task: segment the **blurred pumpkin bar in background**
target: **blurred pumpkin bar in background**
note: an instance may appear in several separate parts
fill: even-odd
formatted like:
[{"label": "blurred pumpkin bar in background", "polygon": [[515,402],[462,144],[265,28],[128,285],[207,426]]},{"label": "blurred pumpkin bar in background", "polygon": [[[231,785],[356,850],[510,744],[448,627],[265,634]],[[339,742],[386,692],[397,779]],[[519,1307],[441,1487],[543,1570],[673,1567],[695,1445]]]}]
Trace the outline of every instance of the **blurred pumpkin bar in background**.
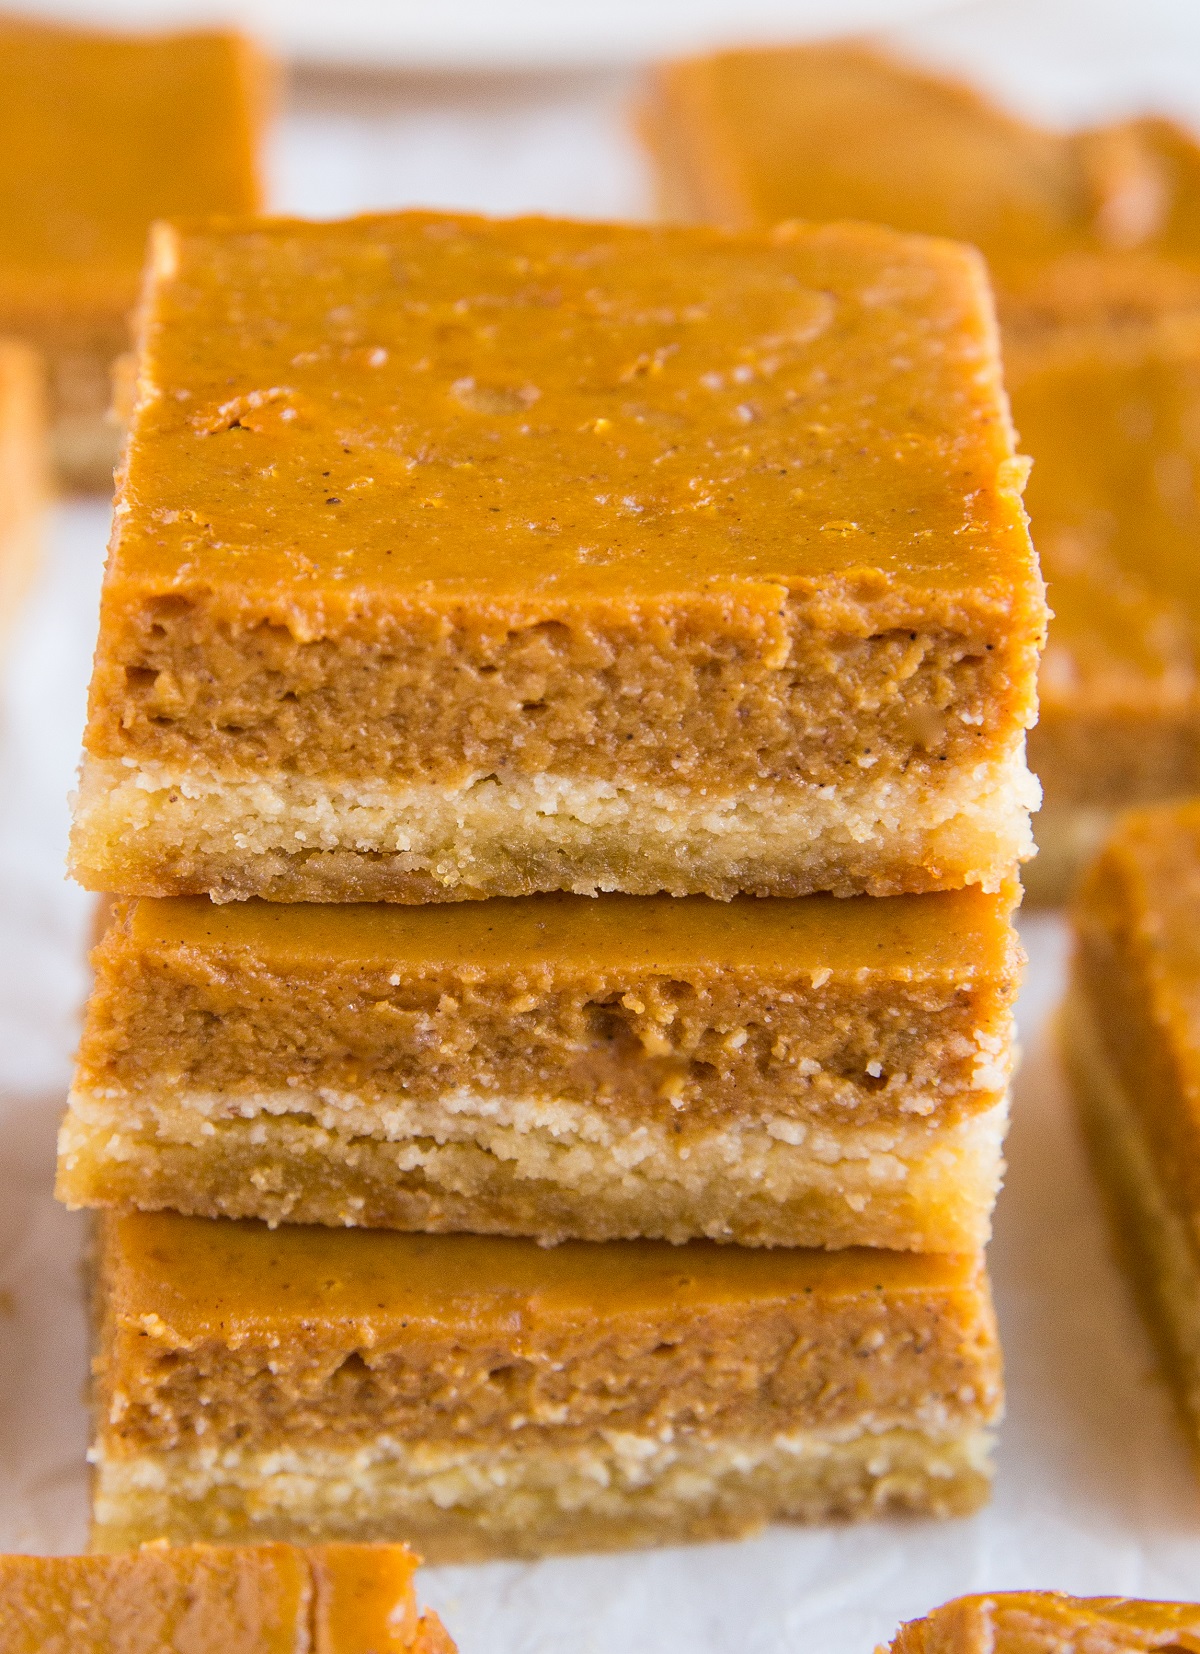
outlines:
[{"label": "blurred pumpkin bar in background", "polygon": [[1006,372],[1020,444],[1035,462],[1026,502],[1055,617],[1040,680],[1041,720],[1029,739],[1030,763],[1045,787],[1045,806],[1035,825],[1040,854],[1024,876],[1034,900],[1061,901],[1120,805],[1192,794],[1200,774],[1200,703],[1195,670],[1197,623],[1195,450],[1200,437],[1196,398],[1200,340],[1200,148],[1170,121],[1150,117],[1072,134],[1043,130],[1013,118],[965,87],[918,71],[857,43],[827,46],[729,52],[663,66],[651,81],[640,124],[657,163],[661,203],[669,216],[747,228],[789,219],[865,219],[976,243],[988,257],[1003,334]]},{"label": "blurred pumpkin bar in background", "polygon": [[0,17],[0,330],[39,348],[47,360],[54,466],[64,487],[108,491],[119,445],[119,428],[108,419],[111,364],[130,345],[129,317],[137,302],[147,233],[153,219],[171,214],[250,213],[261,205],[259,154],[272,79],[256,47],[234,33],[208,32],[151,36],[105,34]]},{"label": "blurred pumpkin bar in background", "polygon": [[0,647],[7,639],[20,601],[32,577],[37,560],[43,504],[47,493],[45,471],[45,417],[42,366],[35,352],[22,344],[0,338]]}]

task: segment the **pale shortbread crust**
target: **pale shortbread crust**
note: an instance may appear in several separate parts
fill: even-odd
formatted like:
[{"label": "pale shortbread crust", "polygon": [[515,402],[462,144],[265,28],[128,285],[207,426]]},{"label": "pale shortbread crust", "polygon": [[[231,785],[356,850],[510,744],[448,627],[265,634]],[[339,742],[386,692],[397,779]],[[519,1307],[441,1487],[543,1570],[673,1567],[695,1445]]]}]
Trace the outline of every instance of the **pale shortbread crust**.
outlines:
[{"label": "pale shortbread crust", "polygon": [[633,1121],[598,1104],[538,1097],[504,1098],[465,1090],[438,1098],[365,1100],[347,1093],[296,1087],[268,1093],[74,1093],[59,1139],[58,1195],[69,1204],[179,1210],[192,1215],[440,1231],[455,1230],[601,1241],[642,1236],[680,1242],[700,1236],[749,1244],[819,1246],[874,1245],[900,1250],[962,1252],[984,1246],[1002,1174],[1008,1100],[948,1125],[913,1118],[871,1124],[806,1122],[782,1115],[675,1131],[672,1121]]},{"label": "pale shortbread crust", "polygon": [[381,1437],[368,1444],[256,1450],[228,1448],[110,1458],[93,1449],[93,1548],[112,1551],[154,1540],[379,1540],[404,1536],[429,1562],[440,1563],[740,1537],[775,1521],[811,1522],[868,1518],[899,1510],[944,1517],[968,1514],[984,1502],[990,1489],[992,1434],[973,1407],[969,1419],[914,1421],[912,1427],[786,1432],[767,1439],[687,1438],[676,1441],[632,1433],[605,1432],[554,1446],[520,1435],[510,1444],[408,1444]]},{"label": "pale shortbread crust", "polygon": [[1060,1032],[1077,1104],[1110,1208],[1119,1248],[1127,1258],[1148,1321],[1170,1369],[1193,1451],[1200,1464],[1200,1260],[1196,1236],[1163,1189],[1146,1136],[1120,1076],[1106,1054],[1092,1010],[1080,988],[1074,987],[1061,1014]]},{"label": "pale shortbread crust", "polygon": [[697,788],[612,783],[561,776],[478,776],[458,786],[323,781],[281,773],[255,776],[168,770],[126,759],[83,759],[73,835],[73,872],[86,887],[155,896],[211,892],[219,900],[259,895],[281,900],[434,900],[566,889],[589,895],[598,891],[798,895],[824,890],[882,895],[975,884],[994,892],[1016,862],[1034,854],[1028,811],[1037,807],[1039,787],[1025,766],[1023,739],[1004,759],[953,769],[943,777],[860,778],[841,786],[765,785],[723,798]]}]

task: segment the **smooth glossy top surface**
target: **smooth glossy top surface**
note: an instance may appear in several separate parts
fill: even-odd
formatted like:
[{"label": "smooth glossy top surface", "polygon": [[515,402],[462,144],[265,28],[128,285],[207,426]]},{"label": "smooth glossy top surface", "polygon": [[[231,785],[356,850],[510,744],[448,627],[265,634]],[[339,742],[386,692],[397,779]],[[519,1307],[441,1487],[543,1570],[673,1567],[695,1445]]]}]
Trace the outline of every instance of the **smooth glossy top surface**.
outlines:
[{"label": "smooth glossy top surface", "polygon": [[127,306],[135,300],[150,223],[170,214],[253,211],[260,200],[255,154],[263,102],[263,70],[249,44],[233,34],[201,33],[157,37],[109,35],[0,17],[0,310],[97,304]]},{"label": "smooth glossy top surface", "polygon": [[858,217],[904,230],[969,239],[990,256],[1055,252],[1085,215],[1086,203],[1079,167],[1064,140],[1008,117],[966,87],[927,75],[865,48],[834,46],[730,51],[672,66],[662,72],[661,90],[670,104],[664,147],[680,149],[679,163],[700,172],[696,188],[723,220],[735,224],[768,224],[787,218],[824,219]]},{"label": "smooth glossy top surface", "polygon": [[970,975],[1012,966],[1017,946],[1009,920],[1018,891],[1014,884],[992,896],[975,889],[887,898],[814,896],[791,899],[737,897],[728,902],[692,897],[554,894],[483,902],[426,905],[274,903],[253,900],[215,905],[205,897],[139,900],[128,923],[134,950],[162,947],[220,951],[244,950],[274,968],[312,968],[343,961],[384,968],[391,962],[430,967],[470,964],[498,976],[542,962],[569,967],[623,967],[654,972],[700,967],[749,967],[776,977],[806,970],[917,975],[948,971]]},{"label": "smooth glossy top surface", "polygon": [[568,1242],[545,1248],[530,1240],[460,1234],[430,1235],[292,1225],[272,1229],[252,1221],[217,1221],[160,1213],[103,1218],[106,1279],[115,1313],[123,1319],[157,1318],[179,1336],[214,1336],[225,1342],[243,1332],[307,1323],[343,1326],[348,1322],[433,1326],[508,1318],[514,1327],[541,1314],[630,1313],[807,1295],[977,1293],[980,1281],[979,1260],[973,1256],[897,1253],[868,1249],[741,1248],[700,1241],[681,1246],[652,1241]]},{"label": "smooth glossy top surface", "polygon": [[440,602],[487,592],[555,601],[586,593],[727,592],[774,609],[805,579],[857,574],[877,591],[892,578],[930,588],[1010,590],[1033,580],[984,268],[971,250],[864,226],[794,227],[769,235],[411,213],[325,224],[284,221],[173,226],[158,233],[127,479],[119,495],[109,580],[168,590],[215,584],[312,601],[381,591]]}]

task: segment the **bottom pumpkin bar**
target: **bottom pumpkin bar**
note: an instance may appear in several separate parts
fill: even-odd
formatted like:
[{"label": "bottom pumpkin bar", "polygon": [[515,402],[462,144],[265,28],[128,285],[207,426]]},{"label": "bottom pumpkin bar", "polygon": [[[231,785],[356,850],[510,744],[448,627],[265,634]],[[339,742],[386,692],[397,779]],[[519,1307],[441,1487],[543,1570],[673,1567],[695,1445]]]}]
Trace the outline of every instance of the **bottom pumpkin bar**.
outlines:
[{"label": "bottom pumpkin bar", "polygon": [[966,1597],[949,1602],[923,1618],[903,1625],[886,1654],[1050,1654],[1140,1654],[1157,1649],[1179,1654],[1200,1648],[1200,1605],[1110,1597],[1081,1599],[1042,1590]]},{"label": "bottom pumpkin bar", "polygon": [[455,1654],[455,1647],[435,1613],[418,1616],[412,1580],[418,1559],[402,1545],[336,1545],[299,1549],[286,1545],[243,1547],[151,1544],[125,1556],[0,1556],[0,1654],[145,1654],[158,1649],[201,1654]]},{"label": "bottom pumpkin bar", "polygon": [[1072,911],[1075,945],[1069,994],[1061,1017],[1061,1039],[1072,1088],[1112,1222],[1113,1235],[1169,1372],[1196,1463],[1200,1463],[1200,1079],[1200,801],[1128,813],[1083,878]]},{"label": "bottom pumpkin bar", "polygon": [[977,1509],[989,1492],[991,1436],[1001,1405],[1000,1360],[988,1283],[980,1256],[726,1248],[710,1242],[570,1242],[548,1249],[526,1240],[285,1226],[164,1214],[103,1215],[98,1227],[93,1547],[111,1551],[150,1539],[409,1540],[432,1562],[459,1561],[742,1536],[772,1521],[816,1521],[906,1510],[948,1517]]}]

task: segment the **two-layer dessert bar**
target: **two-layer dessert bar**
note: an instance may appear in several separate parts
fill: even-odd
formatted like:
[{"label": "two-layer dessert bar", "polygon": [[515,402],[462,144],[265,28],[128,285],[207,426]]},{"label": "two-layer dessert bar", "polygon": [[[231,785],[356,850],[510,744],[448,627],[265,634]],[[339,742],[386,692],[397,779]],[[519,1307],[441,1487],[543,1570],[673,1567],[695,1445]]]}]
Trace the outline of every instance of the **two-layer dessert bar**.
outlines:
[{"label": "two-layer dessert bar", "polygon": [[1070,992],[1062,1013],[1063,1045],[1077,1103],[1112,1219],[1113,1233],[1171,1377],[1190,1442],[1200,1464],[1200,946],[1200,805],[1194,802],[1130,813],[1088,870],[1074,902],[1075,951]]},{"label": "two-layer dessert bar", "polygon": [[973,1510],[988,1492],[990,1435],[999,1409],[999,1358],[986,1279],[979,1256],[927,1256],[858,1249],[836,1253],[637,1241],[540,1247],[533,1241],[201,1220],[163,1213],[101,1219],[93,1544],[119,1549],[149,1538],[388,1538],[403,1533],[433,1562],[737,1536],[773,1520],[822,1520],[908,1509],[946,1515]]},{"label": "two-layer dessert bar", "polygon": [[48,363],[54,457],[60,477],[70,486],[109,489],[118,449],[119,428],[108,420],[111,363],[130,346],[129,317],[136,304],[149,224],[165,214],[254,211],[261,201],[257,159],[266,101],[266,66],[246,41],[232,34],[196,33],[156,37],[106,34],[7,16],[0,19],[0,333],[14,333],[41,349]]},{"label": "two-layer dessert bar", "polygon": [[132,430],[116,504],[73,840],[74,872],[88,887],[131,894],[425,902],[551,890],[787,895],[998,887],[1028,847],[1032,789],[1023,760],[1046,608],[1019,498],[1026,467],[1015,457],[984,266],[970,249],[863,226],[793,228],[760,235],[410,214],[334,223],[181,224],[158,229],[145,298]]},{"label": "two-layer dessert bar", "polygon": [[732,899],[556,895],[421,907],[213,902],[196,897],[119,903],[93,960],[96,974],[60,1149],[58,1194],[72,1204],[311,1222],[587,1238],[708,1236],[747,1244],[854,1245],[964,1252],[985,1242],[1000,1176],[1014,1001],[1022,958],[1010,920],[1013,884],[994,897],[973,890],[897,898]]}]

